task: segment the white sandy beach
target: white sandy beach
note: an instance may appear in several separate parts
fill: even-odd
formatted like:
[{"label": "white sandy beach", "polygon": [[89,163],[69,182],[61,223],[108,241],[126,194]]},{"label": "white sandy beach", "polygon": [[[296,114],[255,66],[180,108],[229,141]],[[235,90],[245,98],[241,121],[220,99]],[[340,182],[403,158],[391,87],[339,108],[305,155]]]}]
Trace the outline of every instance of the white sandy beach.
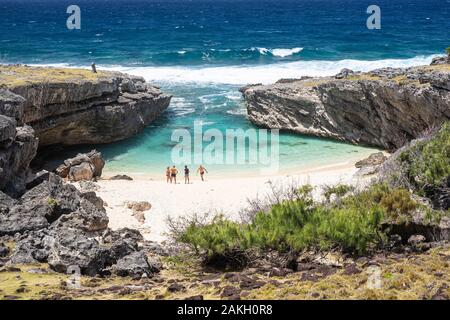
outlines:
[{"label": "white sandy beach", "polygon": [[[107,204],[106,210],[110,219],[110,228],[115,229],[126,227],[140,230],[146,239],[160,242],[166,240],[167,225],[166,220],[169,215],[174,218],[195,213],[217,212],[233,218],[239,218],[239,211],[247,206],[247,200],[264,196],[270,189],[270,183],[277,185],[304,184],[309,183],[314,186],[329,185],[340,183],[350,183],[357,184],[361,181],[353,175],[357,170],[353,163],[349,163],[300,171],[293,175],[283,175],[268,177],[257,176],[253,177],[229,178],[209,178],[203,183],[198,176],[191,176],[191,184],[186,185],[182,175],[180,175],[178,184],[169,184],[162,179],[158,181],[141,176],[132,176],[135,181],[115,180],[101,180],[97,183],[101,188],[96,192]],[[145,224],[139,223],[126,206],[126,201],[147,201],[153,206],[150,210],[145,212]]]}]

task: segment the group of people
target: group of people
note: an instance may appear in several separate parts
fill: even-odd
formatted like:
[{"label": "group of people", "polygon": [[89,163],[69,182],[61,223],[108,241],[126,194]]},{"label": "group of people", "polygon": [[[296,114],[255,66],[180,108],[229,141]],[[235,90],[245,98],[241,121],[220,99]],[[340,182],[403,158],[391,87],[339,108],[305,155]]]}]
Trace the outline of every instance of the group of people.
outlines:
[{"label": "group of people", "polygon": [[[177,183],[177,178],[178,170],[175,165],[171,167],[167,167],[166,171],[166,175],[167,183]],[[184,169],[184,180],[185,184],[189,184],[190,182],[190,170],[185,164]],[[202,181],[204,181],[204,177],[205,173],[209,173],[203,165],[200,165],[197,170],[197,173],[199,173]]]}]

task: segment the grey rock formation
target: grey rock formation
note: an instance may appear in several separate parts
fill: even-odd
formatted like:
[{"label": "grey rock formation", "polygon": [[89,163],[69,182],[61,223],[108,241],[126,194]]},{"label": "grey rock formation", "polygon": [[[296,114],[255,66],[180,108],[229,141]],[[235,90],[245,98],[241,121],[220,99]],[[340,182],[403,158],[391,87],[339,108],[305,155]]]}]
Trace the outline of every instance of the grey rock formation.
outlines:
[{"label": "grey rock formation", "polygon": [[432,59],[431,65],[439,65],[450,64],[450,56],[446,55],[448,56],[442,56],[436,57]]},{"label": "grey rock formation", "polygon": [[149,276],[158,269],[156,264],[150,264],[138,244],[143,241],[143,237],[137,230],[123,229],[115,231],[108,229],[108,219],[106,213],[97,206],[100,200],[94,193],[87,195],[80,192],[73,186],[65,183],[56,175],[50,174],[48,179],[23,195],[20,199],[15,200],[0,192],[0,235],[14,235],[16,242],[16,246],[11,256],[11,263],[48,263],[53,270],[64,273],[75,270],[79,270],[83,274],[92,276],[98,274],[109,274],[111,270],[119,270],[118,275],[141,275],[145,273]]},{"label": "grey rock formation", "polygon": [[263,127],[287,130],[303,134],[326,137],[349,142],[376,146],[391,150],[399,148],[408,141],[419,136],[423,131],[441,124],[450,118],[450,65],[433,66],[402,69],[386,68],[363,74],[352,75],[348,72],[338,76],[339,80],[334,77],[315,78],[263,86],[250,86],[242,90],[247,105],[248,117],[255,124]]},{"label": "grey rock formation", "polygon": [[[160,89],[145,83],[145,79],[115,72],[103,72],[93,79],[68,78],[62,81],[57,78],[58,69],[49,68],[46,72],[55,77],[48,77],[48,81],[13,84],[7,84],[5,89],[0,89],[0,113],[15,118],[20,123],[27,123],[34,128],[40,140],[40,146],[56,144],[68,145],[89,144],[100,144],[118,141],[134,135],[142,131],[148,124],[159,116],[169,105],[171,96],[162,93]],[[30,73],[35,74],[41,70],[35,67],[21,67],[30,69]]]},{"label": "grey rock formation", "polygon": [[0,243],[0,258],[3,258],[9,255],[10,251],[11,250],[2,243]]},{"label": "grey rock formation", "polygon": [[16,127],[16,121],[12,118],[0,115],[0,190],[3,190],[12,195],[19,195],[25,188],[27,176],[30,174],[29,165],[36,154],[38,145],[38,141],[32,128],[25,125],[20,127]]},{"label": "grey rock formation", "polygon": [[126,175],[116,175],[108,179],[111,180],[126,180],[131,181],[134,179]]},{"label": "grey rock formation", "polygon": [[146,274],[147,276],[160,271],[160,266],[154,262],[150,264],[144,252],[138,251],[125,256],[117,261],[117,264],[113,268],[114,273],[120,276],[129,276],[133,277],[140,276]]},{"label": "grey rock formation", "polygon": [[359,161],[355,163],[355,167],[357,168],[361,168],[367,166],[375,166],[383,164],[387,159],[387,157],[381,152],[377,152],[379,153],[374,153],[372,154],[367,158]]},{"label": "grey rock formation", "polygon": [[23,107],[25,100],[24,98],[11,92],[11,91],[1,88],[0,89],[0,115],[4,115],[12,118],[18,121],[19,125],[22,125],[23,111]]}]

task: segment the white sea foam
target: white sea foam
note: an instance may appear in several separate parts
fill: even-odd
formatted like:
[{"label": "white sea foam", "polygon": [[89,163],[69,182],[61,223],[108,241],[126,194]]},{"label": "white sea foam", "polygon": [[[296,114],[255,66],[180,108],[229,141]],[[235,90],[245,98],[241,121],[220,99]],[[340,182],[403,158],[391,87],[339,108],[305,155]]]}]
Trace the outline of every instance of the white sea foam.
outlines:
[{"label": "white sea foam", "polygon": [[304,49],[302,48],[294,48],[290,49],[275,49],[269,50],[272,54],[274,56],[281,57],[285,57],[290,56],[297,53],[301,52]]},{"label": "white sea foam", "polygon": [[[96,69],[103,70],[120,71],[135,75],[142,76],[148,81],[163,83],[207,83],[240,85],[252,83],[272,83],[282,78],[298,78],[302,76],[329,76],[337,74],[342,68],[348,68],[357,71],[368,71],[379,68],[388,67],[408,67],[422,65],[428,65],[435,55],[430,56],[419,56],[408,59],[389,59],[369,61],[359,60],[322,61],[318,60],[314,61],[301,61],[260,65],[243,65],[212,67],[208,66],[200,67],[171,66],[157,67],[138,67],[106,66],[98,65]],[[56,66],[66,66],[68,65],[58,64]]]},{"label": "white sea foam", "polygon": [[258,51],[261,55],[265,55],[272,54],[273,56],[282,57],[287,57],[300,52],[304,49],[299,47],[295,48],[278,48],[270,49],[262,47],[256,47],[258,48],[253,47],[248,50],[254,51]]},{"label": "white sea foam", "polygon": [[194,108],[192,103],[185,100],[185,98],[181,97],[174,97],[171,99],[170,110],[170,111],[174,112],[177,116],[184,116],[195,112],[195,108]]}]

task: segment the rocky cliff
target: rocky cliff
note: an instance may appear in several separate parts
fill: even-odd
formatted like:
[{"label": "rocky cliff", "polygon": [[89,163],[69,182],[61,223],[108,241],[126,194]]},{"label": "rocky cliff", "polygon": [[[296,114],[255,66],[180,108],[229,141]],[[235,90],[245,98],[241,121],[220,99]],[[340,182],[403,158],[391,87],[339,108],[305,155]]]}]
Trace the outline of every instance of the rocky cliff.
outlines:
[{"label": "rocky cliff", "polygon": [[275,84],[266,86],[261,85],[251,86],[242,89],[250,121],[260,126],[287,130],[303,134],[325,137],[355,143],[370,145],[392,150],[403,146],[405,142],[417,137],[426,130],[438,126],[450,117],[450,64],[435,65],[403,69],[385,68],[366,73],[356,73],[349,70],[344,70],[334,77],[291,79],[281,80]]},{"label": "rocky cliff", "polygon": [[72,145],[83,144],[109,143],[130,137],[143,130],[143,128],[160,115],[169,105],[171,96],[162,93],[160,89],[147,83],[142,78],[114,72],[103,72],[93,73],[88,70],[53,68],[42,68],[22,66],[0,66],[0,87],[4,87],[0,93],[0,113],[15,118],[18,123],[25,123],[33,127],[39,139],[40,146],[55,144]]},{"label": "rocky cliff", "polygon": [[169,105],[171,96],[162,93],[160,89],[145,83],[144,79],[119,73],[105,72],[92,73],[88,70],[53,68],[43,68],[23,66],[0,66],[0,189],[14,196],[24,191],[29,174],[29,164],[36,154],[38,146],[57,144],[66,145],[108,143],[124,139],[137,134],[162,113]]}]

